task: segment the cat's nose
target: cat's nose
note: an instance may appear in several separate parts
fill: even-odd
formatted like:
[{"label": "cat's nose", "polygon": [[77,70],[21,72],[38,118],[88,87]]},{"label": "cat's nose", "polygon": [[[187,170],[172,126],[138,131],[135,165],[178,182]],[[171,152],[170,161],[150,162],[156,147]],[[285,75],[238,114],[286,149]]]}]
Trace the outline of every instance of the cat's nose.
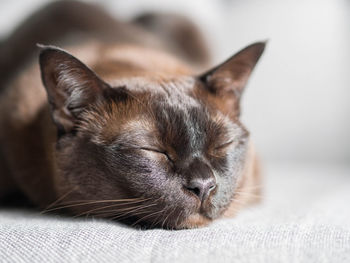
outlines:
[{"label": "cat's nose", "polygon": [[210,177],[206,178],[194,178],[191,180],[185,185],[186,189],[190,191],[196,195],[202,203],[206,201],[210,194],[212,190],[216,189],[216,182],[214,177]]}]

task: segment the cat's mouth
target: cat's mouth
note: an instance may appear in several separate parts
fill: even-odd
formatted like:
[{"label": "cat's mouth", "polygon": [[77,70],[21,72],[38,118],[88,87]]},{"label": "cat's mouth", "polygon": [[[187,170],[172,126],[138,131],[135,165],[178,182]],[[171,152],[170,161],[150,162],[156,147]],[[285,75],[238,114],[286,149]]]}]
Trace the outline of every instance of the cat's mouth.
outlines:
[{"label": "cat's mouth", "polygon": [[[179,205],[178,209],[174,209],[177,211],[169,218],[169,224],[165,224],[165,228],[175,229],[189,229],[202,227],[206,226],[219,216],[218,212],[213,205],[212,201],[217,191],[216,187],[209,195],[205,200],[201,200],[192,193],[187,194],[187,191],[184,191],[188,199],[186,199],[186,204]],[[164,228],[162,225],[161,228]]]},{"label": "cat's mouth", "polygon": [[196,213],[191,215],[186,219],[178,226],[175,227],[178,229],[184,229],[197,228],[201,227],[206,226],[210,223],[211,223],[212,219],[200,213]]},{"label": "cat's mouth", "polygon": [[183,220],[183,221],[180,225],[175,228],[179,229],[184,229],[197,228],[206,226],[212,222],[216,216],[213,216],[212,211],[212,205],[210,201],[207,202],[202,204],[201,203],[200,209],[199,207],[198,211],[193,213]]},{"label": "cat's mouth", "polygon": [[[211,223],[216,217],[220,216],[213,211],[213,206],[211,202],[212,195],[210,199],[203,203],[198,202],[195,207],[185,207],[179,208],[172,218],[168,218],[169,222],[160,228],[164,228],[176,229],[180,230],[181,229],[187,229],[198,228],[206,226]],[[180,216],[186,214],[186,216]]]},{"label": "cat's mouth", "polygon": [[[162,220],[159,220],[162,222],[156,224],[151,220],[147,221],[143,221],[143,222],[138,220],[138,225],[147,229],[157,228],[179,230],[184,229],[190,229],[203,227],[209,225],[213,220],[213,219],[202,213],[198,212],[194,213],[189,215],[189,216],[179,219],[178,217],[174,216],[174,218],[166,218]],[[132,221],[131,220],[131,225],[134,225]]]},{"label": "cat's mouth", "polygon": [[[133,226],[140,226],[147,229],[157,228],[174,229],[180,230],[181,229],[189,229],[202,227],[206,226],[212,222],[217,216],[215,212],[213,214],[212,207],[213,209],[211,202],[206,202],[205,204],[197,203],[189,202],[186,207],[182,205],[176,206],[172,206],[165,203],[157,205],[155,208],[144,214],[142,212],[141,216],[136,216],[130,215],[131,217],[124,220],[120,220]],[[192,203],[192,207],[190,204]]]}]

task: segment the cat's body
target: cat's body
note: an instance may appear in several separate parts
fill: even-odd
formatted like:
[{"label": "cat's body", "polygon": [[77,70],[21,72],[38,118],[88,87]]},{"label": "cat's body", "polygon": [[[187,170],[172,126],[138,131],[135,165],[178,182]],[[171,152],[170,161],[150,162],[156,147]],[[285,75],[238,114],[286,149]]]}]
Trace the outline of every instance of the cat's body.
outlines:
[{"label": "cat's body", "polygon": [[[96,32],[100,34],[107,24],[91,29],[91,25],[84,25],[83,36],[68,38],[68,44],[63,47],[84,63],[88,68],[69,54],[53,47],[43,47],[40,58],[41,72],[37,62],[26,63],[32,52],[25,55],[25,60],[17,59],[3,77],[0,98],[0,197],[18,191],[24,192],[30,200],[43,209],[54,202],[70,206],[72,214],[89,214],[105,217],[116,204],[110,200],[131,200],[138,205],[142,204],[149,209],[140,215],[130,210],[136,208],[128,203],[119,203],[125,211],[129,208],[130,215],[120,214],[127,221],[172,228],[194,227],[203,225],[222,215],[232,216],[243,205],[254,199],[259,181],[256,158],[244,128],[238,120],[239,112],[239,97],[217,98],[222,91],[212,93],[203,90],[207,80],[209,89],[224,85],[219,77],[226,72],[215,69],[202,77],[202,82],[195,77],[207,59],[203,46],[193,45],[184,50],[180,40],[169,47],[169,41],[160,32],[158,36],[134,25],[117,22],[96,39]],[[213,178],[213,195],[219,196],[204,207],[206,200],[200,186],[188,186],[186,180],[194,173],[198,177]],[[253,56],[248,76],[263,49],[260,44],[243,56]],[[232,143],[232,138],[225,133],[239,137],[235,143],[237,150],[227,149]],[[59,33],[64,37],[75,32],[68,28]],[[177,183],[186,186],[186,194],[177,189]],[[102,208],[95,204],[104,199],[106,206]],[[193,195],[200,197],[203,207],[198,208],[198,201]],[[74,3],[87,10],[92,12],[89,6]],[[217,147],[216,140],[225,146],[223,150]],[[77,200],[86,202],[84,206],[75,205]],[[147,24],[147,16],[137,21]],[[162,218],[161,213],[169,213],[169,218]],[[234,173],[233,178],[219,174]],[[51,40],[41,36],[36,41]],[[53,43],[63,43],[60,38]],[[203,54],[191,57],[195,52]],[[186,202],[192,204],[184,208]],[[155,211],[148,207],[158,207]],[[182,179],[174,179],[175,175]]]}]

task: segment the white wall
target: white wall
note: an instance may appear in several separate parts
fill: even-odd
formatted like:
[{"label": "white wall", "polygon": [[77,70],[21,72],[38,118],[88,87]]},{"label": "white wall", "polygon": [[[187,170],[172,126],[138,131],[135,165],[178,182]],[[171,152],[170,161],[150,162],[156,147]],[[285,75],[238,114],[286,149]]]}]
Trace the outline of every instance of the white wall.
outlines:
[{"label": "white wall", "polygon": [[[122,1],[103,0],[99,2],[107,6],[111,13],[127,18],[144,10],[176,11],[190,16],[200,24],[213,48],[215,62],[222,61],[252,41],[270,39],[265,55],[250,81],[243,103],[243,119],[251,131],[259,149],[266,160],[274,161],[319,162],[350,163],[350,12],[350,2],[345,0],[266,0],[216,1],[204,0],[200,1],[178,0],[174,1],[144,0],[134,0]],[[19,1],[1,0],[0,5],[0,36],[4,36],[29,12],[46,1],[42,0],[28,1]]]}]

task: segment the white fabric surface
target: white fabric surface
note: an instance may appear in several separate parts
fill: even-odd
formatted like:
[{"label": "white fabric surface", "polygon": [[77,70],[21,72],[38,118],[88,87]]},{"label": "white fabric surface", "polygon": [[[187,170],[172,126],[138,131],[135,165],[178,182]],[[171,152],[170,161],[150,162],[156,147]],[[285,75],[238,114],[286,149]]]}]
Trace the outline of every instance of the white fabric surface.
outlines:
[{"label": "white fabric surface", "polygon": [[175,231],[159,230],[137,230],[112,222],[100,220],[71,219],[55,216],[41,215],[35,211],[8,209],[0,209],[0,262],[139,262],[252,262],[256,263],[263,262],[350,262],[350,169],[338,167],[291,167],[285,165],[271,167],[266,170],[265,181],[265,201],[261,204],[247,209],[233,219],[219,220],[208,227],[200,229]]}]

